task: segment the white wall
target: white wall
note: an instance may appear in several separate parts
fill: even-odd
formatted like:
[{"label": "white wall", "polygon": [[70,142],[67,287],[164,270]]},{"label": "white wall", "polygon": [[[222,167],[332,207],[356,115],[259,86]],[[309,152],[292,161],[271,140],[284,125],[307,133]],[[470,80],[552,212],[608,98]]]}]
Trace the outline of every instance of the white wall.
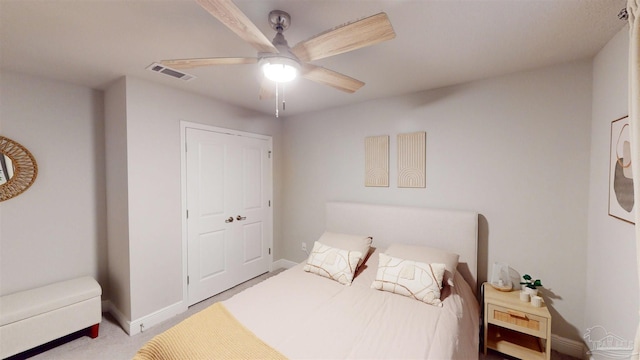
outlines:
[{"label": "white wall", "polygon": [[633,341],[638,321],[639,291],[638,286],[636,252],[636,244],[633,225],[614,218],[608,215],[609,162],[611,122],[628,114],[628,27],[624,27],[605,47],[594,59],[593,72],[593,113],[591,132],[589,215],[586,279],[586,297],[584,331],[595,326],[601,326],[608,331],[628,341]]},{"label": "white wall", "polygon": [[11,72],[2,72],[0,84],[0,116],[3,135],[23,144],[34,156],[38,165],[39,173],[32,187],[17,197],[1,203],[2,214],[0,220],[0,294],[6,294],[80,276],[89,275],[95,277],[107,292],[106,216],[103,120],[103,93],[87,88]]},{"label": "white wall", "polygon": [[131,319],[131,305],[129,231],[128,187],[127,130],[126,83],[125,79],[121,78],[110,86],[105,93],[105,153],[107,154],[105,163],[106,171],[107,211],[106,215],[108,240],[108,269],[110,288],[114,290],[110,292],[109,302],[118,310],[113,311],[117,318]]},{"label": "white wall", "polygon": [[[586,254],[587,204],[589,173],[589,136],[591,116],[591,61],[583,61],[451,87],[293,117],[285,119],[285,197],[284,258],[300,261],[306,257],[299,249],[303,240],[310,246],[324,230],[324,202],[334,200],[475,210],[481,214],[480,278],[486,281],[487,265],[495,261],[505,262],[521,273],[529,273],[542,279],[553,316],[553,333],[569,339],[580,339],[584,313],[584,274]],[[427,189],[398,189],[396,183],[396,134],[415,131],[427,131]],[[364,186],[364,137],[383,134],[391,135],[390,158],[391,179],[389,188],[368,188]]]},{"label": "white wall", "polygon": [[[112,86],[121,87],[124,81],[124,89],[108,90],[117,92],[126,99],[126,136],[128,223],[128,242],[130,274],[130,305],[131,311],[129,320],[136,321],[182,301],[184,277],[182,271],[182,235],[181,220],[183,215],[181,206],[180,125],[181,120],[273,136],[274,158],[274,229],[275,249],[279,248],[278,239],[282,238],[279,223],[281,158],[281,121],[273,117],[244,110],[201,96],[138,79],[128,77],[117,82]],[[114,304],[118,309],[127,307],[121,304]],[[109,198],[120,195],[108,193]],[[124,239],[112,239],[110,234],[109,242]],[[114,283],[114,292],[119,290]],[[276,250],[274,258],[279,258]]]}]

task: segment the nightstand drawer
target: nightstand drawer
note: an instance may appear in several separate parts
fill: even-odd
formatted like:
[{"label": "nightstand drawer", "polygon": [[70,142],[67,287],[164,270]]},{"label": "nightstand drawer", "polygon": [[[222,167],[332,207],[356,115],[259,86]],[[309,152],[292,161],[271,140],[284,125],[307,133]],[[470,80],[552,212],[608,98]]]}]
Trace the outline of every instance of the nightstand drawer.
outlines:
[{"label": "nightstand drawer", "polygon": [[547,335],[547,318],[542,317],[525,312],[520,311],[507,308],[492,304],[488,304],[488,313],[486,314],[488,323],[494,324],[520,332],[535,336],[541,338],[546,339]]}]

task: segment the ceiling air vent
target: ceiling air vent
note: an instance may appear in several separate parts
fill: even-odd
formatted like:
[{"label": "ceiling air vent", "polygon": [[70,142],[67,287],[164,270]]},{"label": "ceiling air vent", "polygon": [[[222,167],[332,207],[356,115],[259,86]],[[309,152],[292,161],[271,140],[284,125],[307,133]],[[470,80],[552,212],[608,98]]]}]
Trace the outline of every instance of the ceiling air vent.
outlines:
[{"label": "ceiling air vent", "polygon": [[153,63],[145,69],[155,72],[161,73],[181,80],[186,81],[193,80],[195,76],[173,69],[162,65],[157,63]]}]

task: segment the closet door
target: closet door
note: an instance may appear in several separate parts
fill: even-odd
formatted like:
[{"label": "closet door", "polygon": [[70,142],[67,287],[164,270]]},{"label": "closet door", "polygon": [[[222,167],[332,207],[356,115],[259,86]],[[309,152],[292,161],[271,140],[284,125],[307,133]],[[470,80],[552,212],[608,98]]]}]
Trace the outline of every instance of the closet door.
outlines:
[{"label": "closet door", "polygon": [[270,263],[270,248],[272,232],[272,213],[270,205],[271,177],[270,143],[266,139],[234,135],[211,131],[187,128],[186,133],[187,206],[188,210],[187,228],[188,244],[188,290],[189,306],[268,271]]}]

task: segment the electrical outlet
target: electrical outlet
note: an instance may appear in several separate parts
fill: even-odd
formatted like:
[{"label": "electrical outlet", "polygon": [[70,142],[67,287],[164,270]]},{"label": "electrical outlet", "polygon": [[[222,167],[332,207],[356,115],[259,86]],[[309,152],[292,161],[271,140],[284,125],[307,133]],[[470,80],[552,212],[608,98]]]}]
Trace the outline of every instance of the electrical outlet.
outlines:
[{"label": "electrical outlet", "polygon": [[307,246],[306,242],[302,242],[301,245],[301,250],[306,252],[307,250]]}]

